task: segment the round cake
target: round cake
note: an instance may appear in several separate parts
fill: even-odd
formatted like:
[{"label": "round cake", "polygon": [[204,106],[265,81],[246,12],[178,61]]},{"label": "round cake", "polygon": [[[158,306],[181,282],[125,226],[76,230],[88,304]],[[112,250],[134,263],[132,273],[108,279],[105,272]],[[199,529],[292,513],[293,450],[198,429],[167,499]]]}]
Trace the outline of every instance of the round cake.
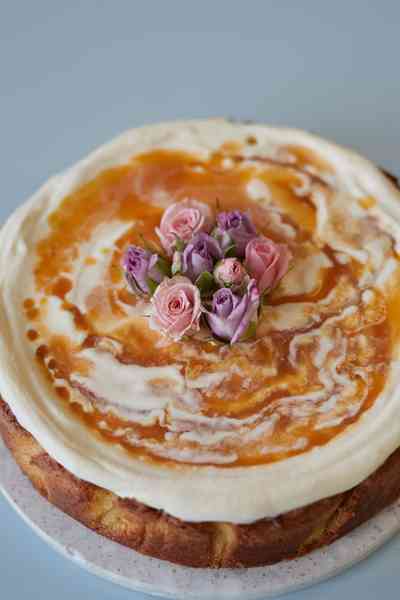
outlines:
[{"label": "round cake", "polygon": [[400,322],[400,191],[391,178],[361,156],[302,131],[218,120],[165,123],[129,131],[51,180],[9,218],[0,234],[0,429],[3,439],[34,486],[54,505],[101,534],[151,556],[194,567],[252,567],[297,557],[342,536],[390,504],[400,495],[400,376],[398,365]]}]

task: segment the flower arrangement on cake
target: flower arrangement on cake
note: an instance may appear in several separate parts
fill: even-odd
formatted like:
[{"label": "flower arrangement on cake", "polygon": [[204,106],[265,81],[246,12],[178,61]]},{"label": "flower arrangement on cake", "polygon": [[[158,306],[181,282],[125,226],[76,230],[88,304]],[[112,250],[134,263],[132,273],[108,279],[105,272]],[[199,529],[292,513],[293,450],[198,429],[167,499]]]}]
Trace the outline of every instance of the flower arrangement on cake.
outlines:
[{"label": "flower arrangement on cake", "polygon": [[199,330],[201,322],[208,327],[213,336],[218,340],[232,344],[249,339],[255,335],[261,300],[274,288],[287,273],[292,256],[287,244],[279,244],[259,234],[249,215],[241,211],[219,212],[215,219],[209,206],[196,200],[188,199],[172,205],[165,211],[156,232],[165,253],[159,252],[151,248],[131,245],[126,249],[122,264],[128,285],[135,294],[151,297],[152,311],[152,326],[176,341]]}]

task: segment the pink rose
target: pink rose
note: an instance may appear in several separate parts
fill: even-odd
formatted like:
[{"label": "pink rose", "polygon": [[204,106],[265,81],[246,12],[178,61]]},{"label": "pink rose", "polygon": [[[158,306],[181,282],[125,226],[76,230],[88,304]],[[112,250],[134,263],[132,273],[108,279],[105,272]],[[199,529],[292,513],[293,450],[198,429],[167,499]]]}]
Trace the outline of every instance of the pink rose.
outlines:
[{"label": "pink rose", "polygon": [[152,320],[153,325],[167,335],[177,341],[184,335],[199,329],[199,322],[202,310],[200,293],[198,288],[192,284],[188,278],[180,276],[176,276],[169,279],[167,278],[158,286],[151,300],[154,310]]},{"label": "pink rose", "polygon": [[258,237],[253,239],[247,244],[245,252],[245,266],[251,276],[256,280],[261,293],[276,286],[283,276],[287,273],[289,264],[292,257],[291,253],[287,246],[283,244],[277,244],[270,240],[264,237]]},{"label": "pink rose", "polygon": [[177,240],[181,240],[184,242],[189,242],[193,235],[202,231],[208,233],[211,229],[213,222],[213,217],[212,212],[209,206],[193,199],[187,199],[172,205],[165,211],[161,220],[160,227],[155,229],[166,252],[171,256],[175,247]]},{"label": "pink rose", "polygon": [[226,258],[218,262],[214,270],[214,277],[217,283],[221,287],[228,287],[234,290],[240,289],[248,279],[247,273],[242,264],[237,258]]}]

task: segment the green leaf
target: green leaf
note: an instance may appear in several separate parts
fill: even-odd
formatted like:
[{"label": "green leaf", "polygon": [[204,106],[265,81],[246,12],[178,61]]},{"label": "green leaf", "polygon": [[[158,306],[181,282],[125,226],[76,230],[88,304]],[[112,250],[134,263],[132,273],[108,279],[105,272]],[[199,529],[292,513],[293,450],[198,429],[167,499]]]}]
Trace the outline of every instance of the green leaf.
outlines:
[{"label": "green leaf", "polygon": [[228,258],[235,258],[236,256],[236,248],[235,244],[231,244],[226,250],[225,253],[225,257]]},{"label": "green leaf", "polygon": [[211,273],[205,270],[197,279],[195,283],[199,290],[202,296],[208,295],[215,287],[215,282],[213,277]]},{"label": "green leaf", "polygon": [[164,258],[160,256],[156,264],[157,267],[160,272],[167,277],[171,277],[171,266],[169,262]]},{"label": "green leaf", "polygon": [[185,248],[185,242],[179,238],[177,238],[175,244],[175,249],[180,252],[183,252]]},{"label": "green leaf", "polygon": [[256,321],[252,321],[245,332],[240,341],[245,341],[254,337],[255,337],[257,328],[257,323]]},{"label": "green leaf", "polygon": [[155,292],[159,284],[155,281],[152,279],[148,277],[146,280],[146,282],[148,286],[150,291],[150,295],[154,295]]}]

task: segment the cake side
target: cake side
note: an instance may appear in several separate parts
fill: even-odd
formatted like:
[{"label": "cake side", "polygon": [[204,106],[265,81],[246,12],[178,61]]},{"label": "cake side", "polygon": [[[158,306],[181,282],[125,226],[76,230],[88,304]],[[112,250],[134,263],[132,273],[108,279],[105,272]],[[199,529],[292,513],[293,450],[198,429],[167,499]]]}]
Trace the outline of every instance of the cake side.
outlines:
[{"label": "cake side", "polygon": [[90,529],[136,551],[156,558],[191,567],[204,568],[222,568],[253,567],[273,564],[283,560],[296,558],[322,546],[329,544],[369,519],[396,500],[400,494],[400,449],[396,450],[376,472],[350,491],[317,502],[304,508],[297,509],[273,519],[264,519],[249,525],[237,525],[229,523],[188,523],[129,499],[125,500],[104,489],[78,479],[48,455],[30,433],[20,426],[7,404],[0,399],[0,434],[21,469],[41,495],[52,504]]}]

